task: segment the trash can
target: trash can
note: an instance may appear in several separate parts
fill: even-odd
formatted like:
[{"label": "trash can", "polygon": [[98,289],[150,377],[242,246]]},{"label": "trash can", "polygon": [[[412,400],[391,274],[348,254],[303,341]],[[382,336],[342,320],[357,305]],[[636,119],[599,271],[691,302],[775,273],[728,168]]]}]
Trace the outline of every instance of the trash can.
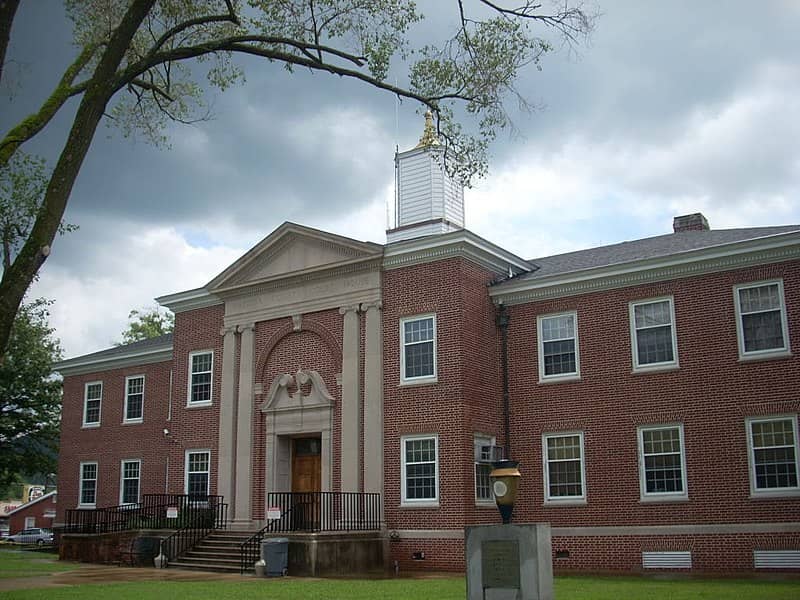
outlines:
[{"label": "trash can", "polygon": [[289,542],[288,538],[270,538],[262,540],[261,548],[261,558],[265,564],[265,575],[269,577],[283,576],[287,573],[288,561],[288,546]]}]

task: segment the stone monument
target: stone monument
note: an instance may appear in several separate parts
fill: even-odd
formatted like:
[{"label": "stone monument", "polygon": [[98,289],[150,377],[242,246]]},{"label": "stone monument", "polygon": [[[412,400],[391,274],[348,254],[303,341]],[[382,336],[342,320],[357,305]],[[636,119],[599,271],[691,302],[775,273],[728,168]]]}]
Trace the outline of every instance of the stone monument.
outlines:
[{"label": "stone monument", "polygon": [[506,460],[495,463],[491,475],[495,497],[504,524],[465,527],[467,579],[467,600],[553,600],[552,550],[550,525],[546,523],[511,525],[511,517],[520,475],[517,461]]}]

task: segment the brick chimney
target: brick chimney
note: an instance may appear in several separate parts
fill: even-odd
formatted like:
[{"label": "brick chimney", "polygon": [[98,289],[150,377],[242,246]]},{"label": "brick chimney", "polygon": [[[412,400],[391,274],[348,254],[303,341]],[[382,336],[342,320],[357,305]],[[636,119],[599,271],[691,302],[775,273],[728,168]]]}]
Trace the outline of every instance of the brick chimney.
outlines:
[{"label": "brick chimney", "polygon": [[710,230],[709,223],[702,213],[696,213],[692,214],[673,217],[673,229],[674,233],[689,231],[706,231]]}]

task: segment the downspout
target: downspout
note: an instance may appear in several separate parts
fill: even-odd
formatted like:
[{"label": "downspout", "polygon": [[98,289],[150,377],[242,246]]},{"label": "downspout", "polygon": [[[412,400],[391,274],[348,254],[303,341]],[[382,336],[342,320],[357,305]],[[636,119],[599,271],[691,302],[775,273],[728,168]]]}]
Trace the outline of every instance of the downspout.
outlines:
[{"label": "downspout", "polygon": [[503,411],[504,423],[505,451],[505,458],[510,460],[511,454],[510,425],[509,377],[508,370],[508,328],[510,320],[506,307],[501,301],[499,304],[496,319],[496,323],[500,330],[501,340],[501,358],[502,380]]}]

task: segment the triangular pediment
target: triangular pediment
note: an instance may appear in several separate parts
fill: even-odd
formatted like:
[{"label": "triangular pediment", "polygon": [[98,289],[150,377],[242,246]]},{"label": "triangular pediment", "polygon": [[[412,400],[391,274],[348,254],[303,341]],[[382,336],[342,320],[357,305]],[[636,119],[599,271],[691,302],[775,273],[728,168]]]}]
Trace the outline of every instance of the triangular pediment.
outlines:
[{"label": "triangular pediment", "polygon": [[371,259],[381,256],[383,248],[380,244],[359,241],[319,230],[290,223],[284,223],[235,262],[206,286],[209,291],[222,291],[308,272]]}]

